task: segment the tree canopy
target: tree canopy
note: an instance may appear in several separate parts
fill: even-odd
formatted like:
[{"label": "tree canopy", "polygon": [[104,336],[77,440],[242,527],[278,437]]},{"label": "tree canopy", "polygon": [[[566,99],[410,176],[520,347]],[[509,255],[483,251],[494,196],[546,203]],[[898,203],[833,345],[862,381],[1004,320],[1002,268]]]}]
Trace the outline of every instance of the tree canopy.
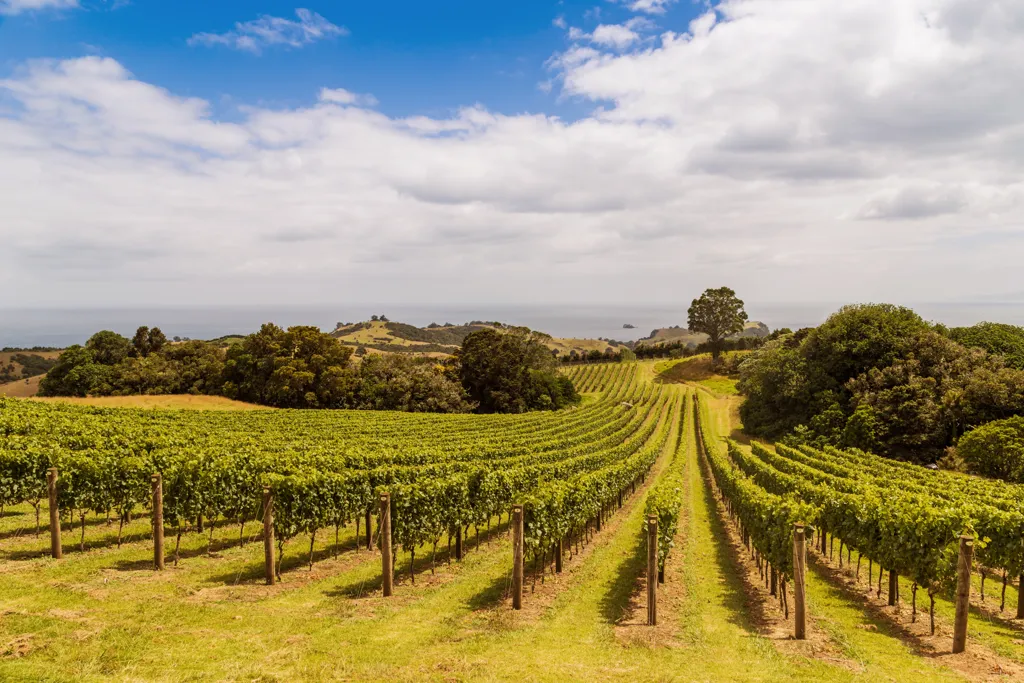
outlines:
[{"label": "tree canopy", "polygon": [[967,466],[968,470],[976,474],[1003,479],[1024,484],[1024,417],[1016,416],[1004,420],[994,421],[976,428],[964,435],[957,446],[957,453]]},{"label": "tree canopy", "polygon": [[935,330],[910,309],[883,304],[846,306],[817,328],[782,336],[750,354],[740,367],[739,389],[748,396],[740,411],[746,430],[772,439],[785,436],[819,445],[828,444],[857,448],[920,461],[934,461],[970,427],[1024,412],[1024,373],[979,349],[968,349]]},{"label": "tree canopy", "polygon": [[983,349],[991,354],[1001,355],[1005,358],[1007,365],[1020,369],[1024,369],[1024,327],[997,323],[984,322],[970,327],[961,327],[948,330],[949,335],[952,339],[965,346]]},{"label": "tree canopy", "polygon": [[470,400],[476,403],[478,412],[519,413],[536,409],[556,409],[579,402],[580,398],[570,379],[556,372],[556,362],[549,349],[529,331],[522,328],[511,328],[505,331],[486,329],[469,334],[449,364],[450,374],[460,380]]},{"label": "tree canopy", "polygon": [[688,326],[690,331],[708,334],[713,359],[717,360],[721,352],[721,344],[726,337],[743,331],[744,325],[748,318],[742,300],[738,299],[734,291],[726,286],[715,289],[708,289],[697,299],[693,300],[688,311]]}]

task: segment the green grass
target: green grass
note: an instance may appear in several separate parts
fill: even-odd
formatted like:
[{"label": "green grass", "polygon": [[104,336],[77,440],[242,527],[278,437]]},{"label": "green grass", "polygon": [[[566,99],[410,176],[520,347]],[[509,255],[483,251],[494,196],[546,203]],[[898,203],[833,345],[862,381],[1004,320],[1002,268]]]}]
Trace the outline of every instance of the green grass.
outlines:
[{"label": "green grass", "polygon": [[737,380],[723,376],[716,376],[710,378],[698,381],[699,384],[707,388],[714,393],[720,395],[738,395]]}]

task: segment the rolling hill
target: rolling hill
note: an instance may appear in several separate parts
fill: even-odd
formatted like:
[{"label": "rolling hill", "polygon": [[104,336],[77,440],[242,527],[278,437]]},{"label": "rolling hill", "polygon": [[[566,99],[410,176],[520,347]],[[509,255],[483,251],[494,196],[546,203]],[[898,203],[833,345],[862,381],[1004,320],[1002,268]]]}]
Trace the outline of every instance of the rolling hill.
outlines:
[{"label": "rolling hill", "polygon": [[[649,336],[636,341],[635,345],[654,345],[673,342],[681,342],[691,347],[695,347],[709,339],[705,333],[692,332],[687,328],[677,326],[666,328],[654,329]],[[750,321],[745,324],[745,330],[737,335],[733,335],[729,338],[748,337],[767,337],[770,333],[768,326],[758,321]]]},{"label": "rolling hill", "polygon": [[[470,333],[485,329],[502,329],[510,327],[498,322],[475,321],[461,325],[433,325],[422,328],[398,322],[377,320],[341,325],[331,333],[342,343],[384,353],[407,353],[437,357],[451,355]],[[593,339],[557,338],[541,332],[534,331],[550,349],[557,351],[559,355],[566,355],[574,350],[580,353],[596,350],[602,352],[616,347],[615,343]]]}]

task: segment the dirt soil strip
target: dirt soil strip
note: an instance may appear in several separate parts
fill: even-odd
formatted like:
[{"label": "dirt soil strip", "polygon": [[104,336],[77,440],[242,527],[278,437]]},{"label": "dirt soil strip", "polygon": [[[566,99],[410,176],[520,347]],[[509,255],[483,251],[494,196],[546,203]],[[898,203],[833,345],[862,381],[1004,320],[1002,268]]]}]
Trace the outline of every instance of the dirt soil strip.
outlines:
[{"label": "dirt soil strip", "polygon": [[[524,581],[523,608],[520,612],[519,621],[526,623],[537,620],[548,611],[559,594],[572,586],[587,560],[596,550],[605,546],[620,533],[623,525],[637,505],[646,500],[647,492],[660,478],[672,460],[678,438],[678,429],[682,428],[681,419],[682,408],[678,403],[673,408],[672,423],[666,444],[659,458],[649,472],[646,479],[631,496],[624,497],[622,506],[607,521],[602,523],[602,530],[592,536],[591,540],[569,559],[568,552],[563,561],[563,571],[560,575],[553,572],[553,563],[546,566],[542,578],[538,575],[535,582],[531,564],[527,563]],[[511,568],[506,594],[502,602],[489,608],[505,610],[511,607]]]},{"label": "dirt soil strip", "polygon": [[[902,599],[896,607],[888,607],[887,591],[883,590],[882,598],[876,597],[876,590],[855,578],[855,569],[849,566],[839,569],[818,552],[808,549],[809,567],[858,604],[873,617],[891,625],[905,643],[920,655],[936,659],[944,665],[974,680],[984,681],[1001,680],[1024,680],[1024,666],[997,654],[982,643],[969,639],[965,653],[951,654],[953,625],[937,614],[935,636],[930,634],[927,592],[923,589],[918,590],[918,611],[916,623],[911,623],[911,608]],[[882,585],[888,586],[887,579]]]}]

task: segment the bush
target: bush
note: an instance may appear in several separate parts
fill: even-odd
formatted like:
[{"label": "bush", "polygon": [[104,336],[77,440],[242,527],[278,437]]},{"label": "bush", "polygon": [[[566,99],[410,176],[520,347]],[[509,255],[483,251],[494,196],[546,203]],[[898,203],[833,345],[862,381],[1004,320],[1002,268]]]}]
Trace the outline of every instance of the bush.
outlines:
[{"label": "bush", "polygon": [[958,456],[972,473],[1024,484],[1024,417],[1016,416],[1008,419],[996,421],[977,427],[963,436],[958,443],[956,450]]}]

